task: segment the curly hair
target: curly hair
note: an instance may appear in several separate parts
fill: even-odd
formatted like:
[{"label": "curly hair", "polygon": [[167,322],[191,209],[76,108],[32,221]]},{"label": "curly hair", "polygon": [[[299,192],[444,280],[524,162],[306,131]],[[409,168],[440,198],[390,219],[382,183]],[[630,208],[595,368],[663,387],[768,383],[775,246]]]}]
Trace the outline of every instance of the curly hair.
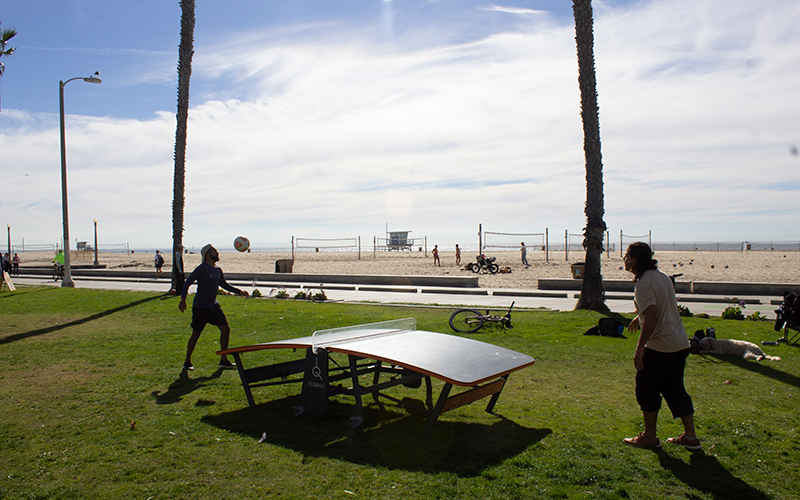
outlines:
[{"label": "curly hair", "polygon": [[647,270],[653,270],[657,269],[657,260],[652,258],[653,253],[649,245],[643,242],[634,242],[629,245],[627,249],[626,255],[636,259],[636,264],[633,270],[635,281],[639,280]]}]

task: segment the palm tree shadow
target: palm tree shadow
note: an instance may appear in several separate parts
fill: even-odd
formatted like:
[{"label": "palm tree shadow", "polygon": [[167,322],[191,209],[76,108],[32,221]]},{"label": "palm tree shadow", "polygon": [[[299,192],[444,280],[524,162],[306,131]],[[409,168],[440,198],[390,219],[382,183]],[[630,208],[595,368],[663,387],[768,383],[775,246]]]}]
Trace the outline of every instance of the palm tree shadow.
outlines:
[{"label": "palm tree shadow", "polygon": [[772,365],[766,363],[774,363],[771,361],[758,361],[745,359],[740,356],[726,356],[706,354],[702,356],[709,362],[713,359],[717,362],[726,362],[746,370],[763,375],[777,381],[800,388],[800,377],[774,368]]},{"label": "palm tree shadow", "polygon": [[[166,392],[162,393],[158,389],[150,394],[155,398],[157,404],[173,404],[179,402],[183,397],[197,389],[201,388],[211,381],[219,378],[224,371],[223,369],[219,369],[212,374],[213,375],[195,378],[190,378],[186,370],[182,370],[179,376],[175,381],[171,383]],[[207,401],[200,406],[209,406]]]},{"label": "palm tree shadow", "polygon": [[252,407],[203,417],[202,421],[213,426],[267,443],[302,453],[304,464],[319,458],[333,458],[367,466],[409,471],[448,472],[464,477],[473,477],[511,457],[521,453],[550,434],[552,430],[545,428],[529,428],[502,417],[490,423],[456,422],[441,420],[436,423],[429,437],[422,436],[427,416],[420,413],[407,413],[404,409],[391,405],[369,405],[364,408],[364,423],[356,429],[350,427],[353,405],[331,400],[327,415],[321,417],[304,414],[298,417],[292,416],[292,409],[299,401],[298,396],[290,396]]},{"label": "palm tree shadow", "polygon": [[697,490],[711,495],[716,499],[739,500],[769,500],[769,496],[731,474],[726,468],[722,466],[714,456],[707,455],[701,450],[691,453],[690,460],[688,464],[681,460],[672,456],[662,449],[656,449],[660,464],[664,469],[672,472],[676,478],[685,484]]},{"label": "palm tree shadow", "polygon": [[82,325],[99,319],[145,303],[160,298],[160,296],[155,296],[142,299],[104,311],[99,312],[92,315],[63,324],[59,324],[26,332],[17,333],[4,338],[0,339],[0,345],[6,344],[25,339],[58,331],[70,327]]}]

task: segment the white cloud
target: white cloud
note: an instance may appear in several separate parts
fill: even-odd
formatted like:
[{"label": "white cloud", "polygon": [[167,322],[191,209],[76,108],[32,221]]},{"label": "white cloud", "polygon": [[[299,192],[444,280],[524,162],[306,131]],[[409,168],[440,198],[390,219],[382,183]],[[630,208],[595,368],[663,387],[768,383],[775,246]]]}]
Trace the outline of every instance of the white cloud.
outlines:
[{"label": "white cloud", "polygon": [[515,7],[509,7],[496,5],[492,5],[488,7],[484,7],[483,10],[523,15],[540,14],[546,13],[546,11],[525,8]]},{"label": "white cloud", "polygon": [[[186,242],[228,241],[246,233],[256,247],[297,237],[381,236],[386,223],[445,244],[473,240],[479,222],[488,230],[514,232],[581,232],[585,190],[573,26],[531,23],[528,27],[469,43],[408,50],[370,45],[341,25],[291,26],[279,32],[245,34],[210,47],[197,42],[187,157],[186,200]],[[629,234],[653,229],[656,241],[759,238],[798,240],[798,157],[789,154],[788,145],[800,142],[797,123],[800,44],[794,27],[800,19],[800,7],[775,0],[754,6],[746,2],[661,0],[616,10],[600,4],[596,11],[596,55],[605,174],[606,220],[613,234],[622,228]],[[115,243],[164,246],[170,239],[175,118],[166,112],[146,121],[69,116],[70,217],[87,238],[91,218],[101,219],[104,235]],[[0,202],[0,209],[30,242],[56,242],[60,229],[57,117],[3,109],[0,141],[5,163],[17,165],[9,177],[15,189]]]}]

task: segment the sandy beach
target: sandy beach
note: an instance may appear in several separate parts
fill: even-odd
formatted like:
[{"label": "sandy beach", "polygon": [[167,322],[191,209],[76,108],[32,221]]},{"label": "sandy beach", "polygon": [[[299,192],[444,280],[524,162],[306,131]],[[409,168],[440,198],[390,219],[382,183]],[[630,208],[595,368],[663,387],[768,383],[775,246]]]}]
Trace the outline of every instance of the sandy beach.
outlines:
[{"label": "sandy beach", "polygon": [[[668,274],[683,274],[678,281],[712,281],[780,283],[800,283],[800,252],[774,251],[660,251],[655,254],[661,270]],[[461,266],[456,265],[454,252],[440,252],[441,267],[434,267],[432,255],[421,252],[375,252],[361,252],[360,260],[356,252],[302,252],[295,254],[293,273],[314,274],[417,275],[474,275],[463,267],[476,258],[475,252],[463,252]],[[488,252],[488,256],[495,256],[501,268],[508,267],[511,272],[506,274],[479,274],[480,287],[500,288],[536,289],[540,278],[572,278],[571,265],[582,260],[583,253],[570,252],[568,263],[563,252],[559,254],[550,253],[548,263],[544,252],[528,250],[528,266],[522,266],[519,252]],[[266,273],[274,272],[276,259],[291,259],[291,253],[252,253],[222,252],[219,266],[227,273],[239,272]],[[154,253],[101,253],[98,260],[109,269],[126,268],[137,270],[153,270]],[[625,271],[619,253],[607,255],[603,253],[603,278],[608,279],[631,279],[631,275]],[[49,252],[23,253],[21,267],[50,265],[53,257]],[[73,252],[72,263],[76,265],[91,264],[95,258],[92,252]],[[200,254],[187,252],[184,257],[187,274],[200,263]],[[172,260],[167,252],[164,270],[170,270]]]}]

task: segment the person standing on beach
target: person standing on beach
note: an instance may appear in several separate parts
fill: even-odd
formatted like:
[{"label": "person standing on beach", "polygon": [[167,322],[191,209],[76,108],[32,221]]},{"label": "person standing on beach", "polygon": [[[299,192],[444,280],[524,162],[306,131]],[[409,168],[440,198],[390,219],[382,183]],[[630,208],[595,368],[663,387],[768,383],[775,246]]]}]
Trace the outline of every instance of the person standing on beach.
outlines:
[{"label": "person standing on beach", "polygon": [[19,274],[19,270],[20,258],[17,253],[15,253],[12,261],[13,267],[13,274],[18,276]]},{"label": "person standing on beach", "polygon": [[162,269],[164,262],[163,256],[161,255],[159,250],[156,250],[155,256],[154,259],[154,263],[156,271],[157,278],[160,278],[163,274]]},{"label": "person standing on beach", "polygon": [[629,446],[644,448],[657,448],[661,445],[656,433],[658,416],[663,396],[674,418],[681,418],[685,432],[676,438],[669,438],[667,442],[693,450],[700,450],[702,446],[695,432],[693,416],[694,412],[692,400],[684,386],[684,371],[687,358],[690,352],[690,344],[677,309],[677,303],[673,283],[667,275],[657,269],[657,261],[652,258],[652,251],[647,243],[635,242],[629,246],[624,258],[625,269],[635,275],[634,302],[637,314],[627,329],[632,332],[640,329],[639,337],[634,356],[634,364],[636,371],[636,398],[643,413],[644,431],[635,437],[622,440]]},{"label": "person standing on beach", "polygon": [[527,249],[524,242],[521,242],[521,257],[522,263],[523,265],[527,266],[529,265],[527,259]]},{"label": "person standing on beach", "polygon": [[458,244],[456,244],[455,247],[455,255],[456,265],[460,265],[461,263],[461,251]]},{"label": "person standing on beach", "polygon": [[175,289],[171,290],[170,293],[176,294],[181,292],[183,288],[185,279],[184,266],[183,260],[182,256],[184,247],[179,244],[176,251],[174,255],[174,268],[176,273],[175,280]]},{"label": "person standing on beach", "polygon": [[[186,309],[186,299],[189,287],[196,281],[197,289],[193,302],[192,313],[192,334],[188,342],[186,357],[182,368],[187,371],[194,369],[191,359],[192,354],[198,340],[206,324],[216,325],[220,331],[220,351],[228,348],[230,329],[225,315],[216,297],[220,287],[227,291],[249,298],[249,293],[232,286],[226,282],[222,270],[215,265],[219,260],[219,252],[209,243],[201,249],[202,262],[190,275],[183,287],[178,308],[182,314]],[[226,355],[222,355],[218,366],[223,369],[228,369],[237,366],[228,360]]]},{"label": "person standing on beach", "polygon": [[434,266],[441,266],[440,260],[439,257],[438,245],[435,245],[435,246],[432,252],[433,254],[434,262]]}]

